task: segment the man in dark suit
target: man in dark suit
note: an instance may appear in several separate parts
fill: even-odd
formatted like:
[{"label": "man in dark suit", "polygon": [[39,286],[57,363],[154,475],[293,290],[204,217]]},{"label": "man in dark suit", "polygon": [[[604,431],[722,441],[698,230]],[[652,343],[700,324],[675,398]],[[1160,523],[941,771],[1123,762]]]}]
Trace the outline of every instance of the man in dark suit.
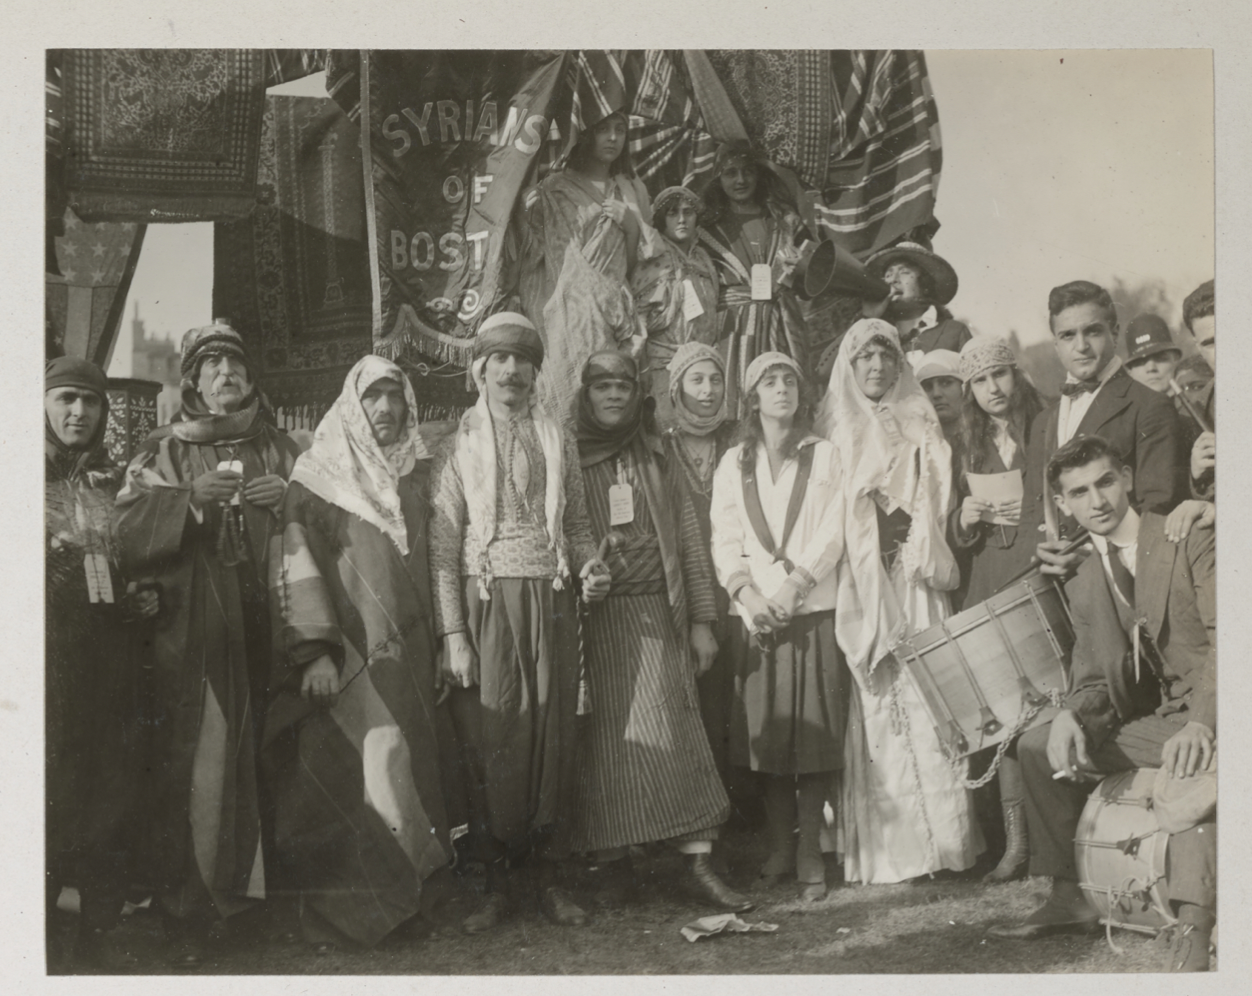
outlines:
[{"label": "man in dark suit", "polygon": [[[1180,545],[1166,540],[1163,516],[1147,511],[1140,517],[1130,505],[1133,471],[1108,442],[1095,435],[1073,439],[1058,450],[1047,468],[1058,506],[1089,531],[1098,554],[1086,560],[1066,587],[1075,633],[1069,692],[1056,719],[1021,736],[1016,748],[1023,773],[1032,874],[1053,876],[1051,897],[1020,925],[992,928],[992,937],[1027,940],[1058,933],[1099,929],[1097,916],[1079,889],[1074,850],[1075,832],[1092,782],[1106,775],[1139,767],[1162,767],[1170,794],[1199,783],[1180,784],[1213,769],[1216,755],[1216,687],[1215,550],[1213,529],[1197,525]],[[1171,950],[1170,971],[1206,970],[1216,907],[1216,814],[1206,814],[1171,838],[1168,845],[1169,893],[1179,921]]]},{"label": "man in dark suit", "polygon": [[1048,573],[1069,574],[1085,555],[1058,556],[1066,532],[1072,532],[1072,522],[1058,522],[1054,504],[1046,496],[1045,468],[1059,447],[1075,437],[1099,434],[1124,456],[1133,471],[1134,491],[1131,502],[1137,510],[1167,514],[1189,493],[1181,423],[1169,398],[1132,380],[1116,353],[1119,331],[1116,311],[1108,291],[1089,281],[1074,281],[1052,289],[1049,295],[1050,326],[1057,354],[1067,373],[1060,399],[1041,413],[1031,431],[1026,464],[1021,527],[1048,534],[1035,551]]}]

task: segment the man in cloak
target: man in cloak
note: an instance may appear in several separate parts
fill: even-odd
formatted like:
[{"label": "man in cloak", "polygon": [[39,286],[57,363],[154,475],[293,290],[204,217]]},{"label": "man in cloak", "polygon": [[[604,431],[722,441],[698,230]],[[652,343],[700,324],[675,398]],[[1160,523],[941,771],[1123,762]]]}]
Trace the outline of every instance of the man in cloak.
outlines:
[{"label": "man in cloak", "polygon": [[116,505],[123,562],[130,570],[154,576],[167,598],[153,630],[153,677],[156,712],[152,759],[157,785],[154,813],[157,897],[176,967],[195,967],[202,961],[210,927],[265,897],[265,879],[256,757],[269,673],[271,636],[267,590],[268,556],[271,540],[278,538],[282,504],[298,447],[273,425],[267,403],[254,381],[254,368],[238,333],[221,321],[187,332],[181,345],[182,407],[174,421],[155,430],[130,463]]},{"label": "man in cloak", "polygon": [[555,924],[582,925],[587,916],[556,882],[557,861],[569,853],[570,808],[576,780],[576,718],[579,681],[578,614],[572,574],[581,580],[584,600],[593,601],[608,595],[608,569],[597,556],[588,520],[578,448],[573,436],[536,405],[535,376],[544,359],[544,347],[532,323],[520,313],[504,312],[485,319],[476,336],[471,370],[480,398],[441,447],[433,471],[430,545],[437,635],[443,640],[444,679],[452,686],[451,707],[470,770],[471,852],[487,866],[487,891],[482,903],[462,924],[467,933],[478,933],[495,927],[509,912],[505,870],[531,857],[540,910]]},{"label": "man in cloak", "polygon": [[56,905],[63,886],[77,886],[81,903],[73,959],[81,966],[112,971],[134,966],[135,956],[114,941],[111,931],[120,921],[127,881],[127,826],[139,780],[136,622],[157,612],[158,594],[126,583],[119,570],[119,552],[110,517],[122,470],[109,459],[104,444],[108,410],[106,375],[95,365],[74,357],[58,357],[47,364],[45,384],[45,571],[46,865],[49,972],[56,972],[66,965],[58,941]]},{"label": "man in cloak", "polygon": [[300,890],[300,919],[305,938],[320,955],[347,941],[370,948],[392,932],[423,935],[422,901],[424,880],[448,865],[451,850],[441,789],[435,715],[435,645],[427,550],[429,458],[418,430],[416,399],[410,381],[394,362],[368,354],[350,370],[341,394],[317,428],[311,449],[297,459],[286,500],[282,558],[271,595],[282,619],[278,642],[286,654],[277,672],[263,755],[275,797],[277,848]]}]

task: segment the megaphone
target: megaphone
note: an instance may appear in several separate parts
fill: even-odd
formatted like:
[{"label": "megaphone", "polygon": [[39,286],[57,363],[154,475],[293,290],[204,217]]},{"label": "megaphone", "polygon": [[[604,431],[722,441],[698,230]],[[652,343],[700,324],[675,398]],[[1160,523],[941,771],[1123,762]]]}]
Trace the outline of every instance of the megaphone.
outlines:
[{"label": "megaphone", "polygon": [[810,252],[802,252],[802,258],[797,268],[802,279],[796,293],[807,299],[812,299],[827,291],[840,292],[870,301],[880,301],[886,298],[890,292],[890,287],[886,282],[867,273],[863,264],[850,253],[831,240],[823,240]]}]

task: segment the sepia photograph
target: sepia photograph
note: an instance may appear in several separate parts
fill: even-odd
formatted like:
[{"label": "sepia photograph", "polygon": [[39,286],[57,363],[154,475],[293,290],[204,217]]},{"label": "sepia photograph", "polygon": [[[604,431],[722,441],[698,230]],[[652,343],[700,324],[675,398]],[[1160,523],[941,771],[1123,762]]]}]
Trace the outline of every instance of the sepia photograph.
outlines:
[{"label": "sepia photograph", "polygon": [[441,976],[1016,975],[1218,972],[1216,414],[1240,421],[1215,381],[1220,100],[1213,47],[1180,37],[1171,47],[748,47],[668,49],[489,47],[461,33],[446,48],[374,29],[364,48],[191,47],[171,22],[167,44],[33,49],[21,72],[44,74],[43,230],[44,503],[24,484],[28,532],[43,520],[39,699],[10,694],[3,708],[38,714],[24,820],[44,899],[26,898],[27,973],[63,976]]}]

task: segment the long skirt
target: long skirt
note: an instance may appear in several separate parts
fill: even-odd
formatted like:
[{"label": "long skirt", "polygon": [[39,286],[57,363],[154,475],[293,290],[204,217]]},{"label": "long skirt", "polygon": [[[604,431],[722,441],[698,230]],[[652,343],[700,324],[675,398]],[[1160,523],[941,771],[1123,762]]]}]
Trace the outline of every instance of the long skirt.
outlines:
[{"label": "long skirt", "polygon": [[479,658],[480,678],[478,687],[455,693],[454,717],[473,783],[470,788],[471,827],[483,826],[495,842],[515,847],[541,843],[545,856],[556,858],[568,850],[571,810],[577,773],[576,724],[579,658],[576,602],[570,589],[555,591],[550,578],[494,579],[488,600],[479,598],[477,577],[466,577],[464,587],[467,609],[468,637]]},{"label": "long skirt", "polygon": [[591,713],[582,749],[574,847],[578,850],[594,850],[696,835],[710,839],[729,814],[729,800],[718,776],[701,717],[693,667],[686,646],[677,640],[665,594],[615,595],[591,608],[585,634]]},{"label": "long skirt", "polygon": [[[847,733],[847,759],[842,776],[842,818],[845,880],[873,884],[894,883],[943,869],[961,871],[970,867],[985,847],[974,814],[972,793],[964,787],[965,765],[955,769],[943,752],[929,714],[909,672],[890,655],[868,676],[853,668],[856,684]],[[900,599],[918,631],[946,615],[943,593],[904,586],[896,571],[894,578]]]},{"label": "long skirt", "polygon": [[775,775],[793,775],[835,771],[842,767],[851,683],[843,654],[835,641],[834,610],[802,614],[772,640],[773,649],[761,650],[756,641],[737,641],[740,650],[736,664],[736,699],[731,729],[731,761],[739,766]]}]

